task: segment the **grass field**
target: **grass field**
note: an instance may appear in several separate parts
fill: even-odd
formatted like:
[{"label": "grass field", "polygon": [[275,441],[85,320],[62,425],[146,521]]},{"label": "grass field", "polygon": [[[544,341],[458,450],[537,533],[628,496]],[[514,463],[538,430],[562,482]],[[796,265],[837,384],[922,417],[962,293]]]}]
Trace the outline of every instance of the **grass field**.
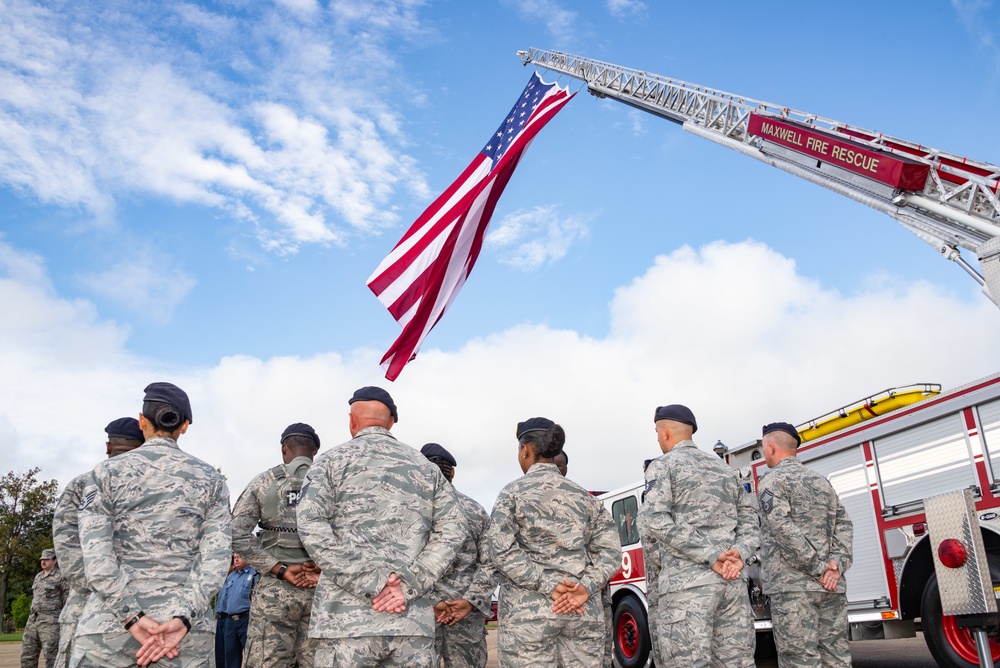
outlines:
[{"label": "grass field", "polygon": [[0,642],[21,642],[22,638],[22,632],[16,632],[18,633],[0,634]]}]

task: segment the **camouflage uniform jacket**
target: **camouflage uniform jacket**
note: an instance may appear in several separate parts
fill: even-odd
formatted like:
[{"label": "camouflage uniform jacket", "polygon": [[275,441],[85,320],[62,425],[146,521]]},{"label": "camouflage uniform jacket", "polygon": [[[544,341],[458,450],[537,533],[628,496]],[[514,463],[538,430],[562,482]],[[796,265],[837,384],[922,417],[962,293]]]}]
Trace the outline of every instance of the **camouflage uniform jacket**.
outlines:
[{"label": "camouflage uniform jacket", "polygon": [[[293,477],[288,475],[284,465],[279,465],[256,476],[239,497],[233,509],[233,550],[260,573],[267,574],[278,563],[294,564],[303,563],[310,560],[297,532],[296,507],[299,497],[299,490],[293,490],[287,483],[296,482]],[[253,534],[258,525],[262,528],[259,535]],[[277,497],[269,502],[268,496]]]},{"label": "camouflage uniform jacket", "polygon": [[519,621],[560,618],[551,610],[552,602],[549,597],[557,585],[567,578],[583,585],[590,595],[584,609],[584,618],[591,621],[603,620],[603,610],[599,592],[621,566],[621,550],[618,532],[609,513],[601,502],[576,483],[562,476],[555,464],[535,463],[522,477],[507,485],[498,496],[487,533],[493,564],[501,576],[501,597],[503,608]]},{"label": "camouflage uniform jacket", "polygon": [[[822,475],[806,467],[793,455],[781,460],[774,468],[763,476],[758,487],[758,497],[762,522],[762,579],[765,593],[792,591],[826,591],[819,582],[829,560],[837,560],[842,574],[850,568],[852,563],[853,525],[830,482]],[[837,591],[846,592],[846,580],[841,576]]]},{"label": "camouflage uniform jacket", "polygon": [[209,601],[225,581],[231,559],[231,519],[228,489],[221,475],[210,465],[180,450],[174,440],[155,436],[136,449],[103,462],[94,469],[84,490],[79,512],[80,537],[87,580],[95,592],[89,597],[76,635],[123,633],[123,623],[140,611],[160,622],[176,616],[187,616],[195,631],[213,632],[215,625]]},{"label": "camouflage uniform jacket", "polygon": [[474,580],[478,565],[487,556],[486,533],[489,517],[484,509],[478,502],[455,489],[455,494],[466,520],[471,533],[466,539],[455,559],[442,577],[433,587],[433,601],[466,599],[486,617],[492,616],[491,603],[491,595],[494,588],[478,586]]},{"label": "camouflage uniform jacket", "polygon": [[60,569],[57,565],[48,575],[43,570],[35,575],[32,586],[32,599],[30,611],[53,622],[57,620],[68,592],[68,585],[63,579]]},{"label": "camouflage uniform jacket", "polygon": [[[467,524],[451,487],[438,468],[414,449],[397,441],[387,429],[371,426],[358,431],[355,438],[320,455],[309,470],[297,509],[298,527],[304,546],[323,571],[313,601],[309,635],[313,638],[338,638],[379,636],[402,636],[435,637],[435,622],[429,592],[451,564],[468,534]],[[371,606],[372,599],[382,590],[393,572],[401,579],[407,608],[401,613],[376,612]]]},{"label": "camouflage uniform jacket", "polygon": [[60,616],[60,622],[74,623],[79,619],[90,591],[86,584],[82,551],[80,545],[79,534],[78,511],[82,497],[81,492],[90,476],[89,472],[74,478],[67,486],[56,505],[53,518],[53,539],[59,565],[65,581],[69,584],[70,590]]},{"label": "camouflage uniform jacket", "polygon": [[661,593],[672,592],[724,581],[722,577],[711,570],[711,566],[722,552],[735,547],[744,560],[755,552],[758,541],[758,518],[751,500],[731,469],[716,456],[701,450],[690,440],[678,442],[668,453],[652,461],[646,472],[645,499],[638,514],[638,526],[644,549],[660,557],[659,583],[649,583]]}]

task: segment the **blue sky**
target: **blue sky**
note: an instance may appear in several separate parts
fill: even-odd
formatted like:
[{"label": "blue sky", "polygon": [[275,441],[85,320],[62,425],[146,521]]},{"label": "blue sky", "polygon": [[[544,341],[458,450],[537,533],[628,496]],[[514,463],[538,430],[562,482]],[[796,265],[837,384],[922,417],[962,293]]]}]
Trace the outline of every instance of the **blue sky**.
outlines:
[{"label": "blue sky", "polygon": [[[308,421],[332,444],[346,436],[345,399],[359,384],[386,384],[376,363],[399,331],[364,282],[409,224],[473,157],[529,79],[514,52],[532,46],[562,50],[803,110],[995,164],[1000,158],[1000,6],[993,2],[773,3],[660,3],[631,1],[361,2],[77,3],[6,1],[0,26],[0,289],[8,316],[1,326],[0,438],[5,466],[33,466],[64,482],[99,457],[105,422],[136,410],[145,383],[169,379],[189,388],[197,413],[189,448],[227,471],[235,494],[276,456],[275,438],[288,422]],[[467,479],[485,505],[518,472],[509,448],[515,421],[544,413],[566,425],[579,481],[591,488],[616,487],[638,478],[638,464],[656,451],[648,418],[658,403],[690,402],[708,426],[702,445],[750,440],[761,423],[784,418],[796,423],[890,386],[925,381],[959,384],[999,370],[995,334],[1000,315],[965,274],[884,215],[683,132],[678,126],[582,91],[543,131],[527,153],[493,216],[492,235],[463,293],[391,390],[401,403],[400,437],[414,444],[438,440],[467,460]],[[608,440],[625,452],[607,467]]]}]

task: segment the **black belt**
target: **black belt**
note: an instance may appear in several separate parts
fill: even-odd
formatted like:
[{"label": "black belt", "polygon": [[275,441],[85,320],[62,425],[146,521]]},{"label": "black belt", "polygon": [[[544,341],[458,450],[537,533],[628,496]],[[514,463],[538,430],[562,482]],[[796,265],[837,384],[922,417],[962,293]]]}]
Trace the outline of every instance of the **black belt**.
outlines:
[{"label": "black belt", "polygon": [[238,620],[245,617],[249,615],[249,611],[245,611],[243,612],[234,614],[222,613],[217,613],[217,617],[220,619],[227,619]]}]

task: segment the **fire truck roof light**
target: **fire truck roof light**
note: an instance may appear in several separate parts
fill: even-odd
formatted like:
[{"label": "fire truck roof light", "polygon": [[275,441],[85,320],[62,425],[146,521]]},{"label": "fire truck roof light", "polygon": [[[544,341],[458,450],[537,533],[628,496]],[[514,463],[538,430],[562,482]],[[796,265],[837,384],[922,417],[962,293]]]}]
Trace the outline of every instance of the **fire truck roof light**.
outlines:
[{"label": "fire truck roof light", "polygon": [[967,555],[967,551],[964,545],[956,539],[946,539],[939,544],[938,551],[938,556],[941,562],[945,567],[954,569],[963,566],[966,561]]}]

